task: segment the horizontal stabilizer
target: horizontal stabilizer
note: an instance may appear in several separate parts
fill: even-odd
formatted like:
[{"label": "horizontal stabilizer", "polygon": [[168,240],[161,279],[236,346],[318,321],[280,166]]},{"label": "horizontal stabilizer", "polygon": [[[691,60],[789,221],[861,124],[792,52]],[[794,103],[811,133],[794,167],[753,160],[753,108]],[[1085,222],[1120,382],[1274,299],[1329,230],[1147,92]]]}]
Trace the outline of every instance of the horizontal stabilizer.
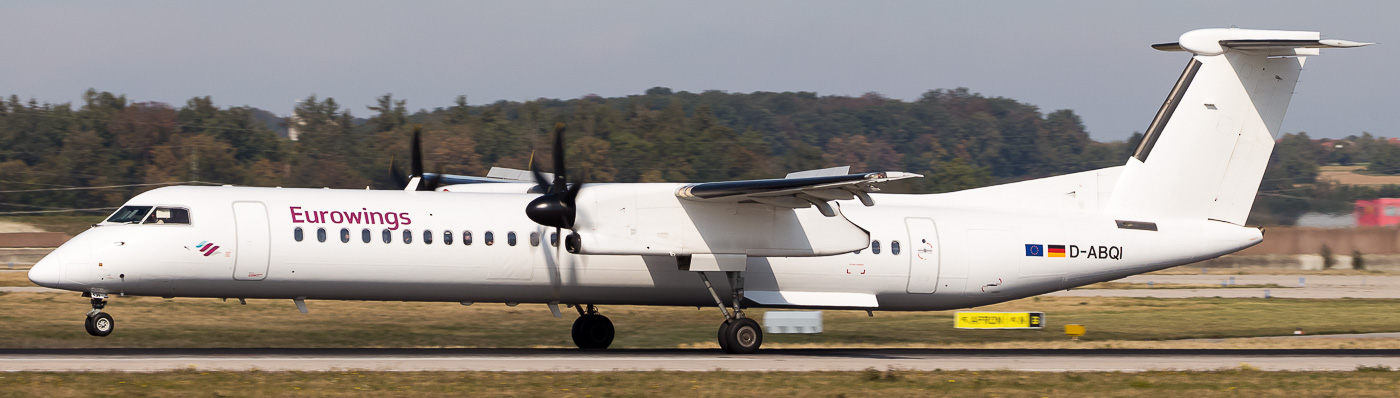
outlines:
[{"label": "horizontal stabilizer", "polygon": [[1162,51],[1182,51],[1191,52],[1197,55],[1219,55],[1228,50],[1249,51],[1262,51],[1271,56],[1317,55],[1316,51],[1301,49],[1350,48],[1366,46],[1375,43],[1370,43],[1331,39],[1321,40],[1318,32],[1264,30],[1230,29],[1203,29],[1192,31],[1182,35],[1178,42],[1154,44],[1153,48]]}]

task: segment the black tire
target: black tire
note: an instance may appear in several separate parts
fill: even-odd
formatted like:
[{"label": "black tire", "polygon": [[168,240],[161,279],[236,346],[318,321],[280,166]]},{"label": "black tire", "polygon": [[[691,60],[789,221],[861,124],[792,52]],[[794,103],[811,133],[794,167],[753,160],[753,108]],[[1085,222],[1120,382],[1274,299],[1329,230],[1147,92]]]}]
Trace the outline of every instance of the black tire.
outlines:
[{"label": "black tire", "polygon": [[574,323],[572,329],[572,337],[576,345],[581,349],[605,349],[609,347],[615,336],[615,330],[611,321],[607,317],[596,314],[587,314],[579,317]]},{"label": "black tire", "polygon": [[717,341],[721,349],[727,352],[731,349],[728,346],[730,341],[729,336],[729,329],[731,326],[731,320],[725,320],[719,327],[717,335]]},{"label": "black tire", "polygon": [[85,326],[89,334],[94,336],[103,337],[110,335],[114,329],[115,323],[112,317],[106,313],[99,313],[87,318],[85,321]]},{"label": "black tire", "polygon": [[93,317],[89,316],[85,316],[84,325],[85,329],[90,335],[97,336],[96,332],[93,328]]},{"label": "black tire", "polygon": [[750,354],[756,352],[762,344],[762,331],[758,323],[752,319],[748,318],[742,318],[732,321],[726,333],[727,344],[724,344],[725,351],[732,354]]}]

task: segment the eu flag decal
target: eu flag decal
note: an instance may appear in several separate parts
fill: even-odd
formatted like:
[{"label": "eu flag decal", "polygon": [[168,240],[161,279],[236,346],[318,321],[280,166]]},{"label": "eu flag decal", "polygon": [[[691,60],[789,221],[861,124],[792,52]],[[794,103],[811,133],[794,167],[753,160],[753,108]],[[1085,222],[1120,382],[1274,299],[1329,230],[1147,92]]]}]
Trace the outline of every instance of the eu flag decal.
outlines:
[{"label": "eu flag decal", "polygon": [[1026,244],[1025,247],[1026,256],[1030,256],[1043,257],[1045,252],[1044,251],[1044,246],[1040,244]]}]

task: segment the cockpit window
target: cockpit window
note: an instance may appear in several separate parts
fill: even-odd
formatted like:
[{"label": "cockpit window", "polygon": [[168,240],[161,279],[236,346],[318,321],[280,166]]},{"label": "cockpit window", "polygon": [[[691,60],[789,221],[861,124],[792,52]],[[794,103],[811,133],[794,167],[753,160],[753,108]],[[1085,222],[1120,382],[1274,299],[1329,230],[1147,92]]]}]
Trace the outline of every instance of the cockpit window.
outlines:
[{"label": "cockpit window", "polygon": [[151,210],[152,206],[123,206],[107,219],[106,222],[115,223],[139,223],[145,216]]},{"label": "cockpit window", "polygon": [[190,224],[189,210],[184,208],[170,207],[156,207],[154,211],[147,217],[143,224]]}]

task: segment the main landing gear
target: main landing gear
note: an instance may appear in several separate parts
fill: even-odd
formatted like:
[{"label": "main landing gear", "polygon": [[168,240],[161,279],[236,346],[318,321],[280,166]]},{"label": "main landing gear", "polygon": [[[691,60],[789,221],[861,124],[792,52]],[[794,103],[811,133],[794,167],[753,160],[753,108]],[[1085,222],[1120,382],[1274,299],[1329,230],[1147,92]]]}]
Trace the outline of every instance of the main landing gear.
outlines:
[{"label": "main landing gear", "polygon": [[733,354],[748,354],[756,352],[762,344],[762,331],[757,321],[746,317],[741,307],[741,303],[743,299],[743,278],[740,272],[725,272],[729,280],[732,292],[732,312],[727,307],[716,291],[704,272],[699,272],[700,276],[726,319],[720,326],[717,335],[718,343],[724,351]]},{"label": "main landing gear", "polygon": [[580,315],[572,326],[572,339],[580,349],[606,349],[614,339],[615,331],[612,323],[609,318],[599,314],[594,305],[587,305],[585,310],[584,306],[575,306]]},{"label": "main landing gear", "polygon": [[98,293],[91,293],[91,300],[92,310],[86,314],[85,324],[85,328],[88,333],[93,336],[104,337],[112,333],[114,329],[114,319],[108,314],[100,311],[106,306],[106,294]]}]

